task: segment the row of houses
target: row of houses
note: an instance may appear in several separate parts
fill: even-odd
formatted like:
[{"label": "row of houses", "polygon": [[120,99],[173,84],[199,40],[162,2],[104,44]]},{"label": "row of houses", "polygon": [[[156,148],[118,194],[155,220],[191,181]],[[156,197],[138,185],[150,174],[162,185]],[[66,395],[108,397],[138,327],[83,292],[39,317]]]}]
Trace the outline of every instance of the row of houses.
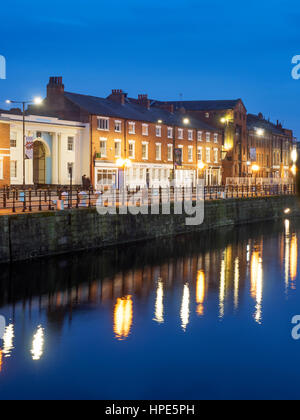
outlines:
[{"label": "row of houses", "polygon": [[23,116],[21,110],[0,111],[0,185],[56,185],[69,184],[71,175],[74,184],[81,184],[83,175],[89,177],[94,187],[98,189],[108,186],[119,187],[125,185],[131,188],[148,186],[153,187],[159,186],[168,187],[173,179],[178,186],[194,186],[199,178],[204,178],[206,185],[219,185],[233,179],[257,177],[279,179],[292,177],[293,156],[296,145],[292,131],[266,120],[262,115],[248,115],[242,100],[164,102],[153,100],[144,94],[132,99],[121,90],[115,90],[106,98],[102,98],[66,92],[61,77],[51,77],[47,86],[47,95],[42,104],[27,107],[25,121],[25,140],[23,140]]}]

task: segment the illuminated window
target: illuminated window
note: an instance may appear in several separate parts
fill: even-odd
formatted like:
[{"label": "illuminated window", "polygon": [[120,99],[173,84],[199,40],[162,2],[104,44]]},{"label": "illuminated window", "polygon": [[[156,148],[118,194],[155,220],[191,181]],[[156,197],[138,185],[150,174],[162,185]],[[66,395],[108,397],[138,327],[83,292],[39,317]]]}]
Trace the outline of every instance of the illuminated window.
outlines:
[{"label": "illuminated window", "polygon": [[189,146],[188,149],[188,160],[189,162],[193,162],[193,146]]},{"label": "illuminated window", "polygon": [[131,159],[135,159],[135,142],[133,141],[129,141],[129,158]]},{"label": "illuminated window", "polygon": [[128,126],[129,128],[129,134],[135,134],[135,123],[133,122],[129,122]]},{"label": "illuminated window", "polygon": [[159,161],[161,160],[161,145],[162,144],[158,143],[156,145],[156,160]]},{"label": "illuminated window", "polygon": [[198,161],[201,162],[203,161],[203,156],[202,147],[198,147],[198,152],[197,150],[198,154],[197,152]]},{"label": "illuminated window", "polygon": [[142,159],[144,160],[148,160],[148,151],[149,147],[148,143],[144,142],[142,144]]},{"label": "illuminated window", "polygon": [[210,163],[211,159],[211,152],[210,148],[206,148],[206,162],[209,163]]}]

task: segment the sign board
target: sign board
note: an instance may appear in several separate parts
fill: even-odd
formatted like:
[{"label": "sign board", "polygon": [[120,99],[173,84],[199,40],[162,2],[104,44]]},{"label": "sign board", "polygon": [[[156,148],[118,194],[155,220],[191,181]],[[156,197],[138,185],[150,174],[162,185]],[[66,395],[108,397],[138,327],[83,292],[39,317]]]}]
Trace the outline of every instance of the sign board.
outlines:
[{"label": "sign board", "polygon": [[257,161],[257,157],[256,148],[250,148],[250,159],[252,162],[256,162]]},{"label": "sign board", "polygon": [[34,142],[33,141],[33,137],[26,137],[25,152],[27,158],[29,159],[33,159],[33,146]]},{"label": "sign board", "polygon": [[182,152],[183,152],[181,148],[177,148],[174,150],[175,160],[175,165],[178,166],[182,166],[183,156],[182,157]]}]

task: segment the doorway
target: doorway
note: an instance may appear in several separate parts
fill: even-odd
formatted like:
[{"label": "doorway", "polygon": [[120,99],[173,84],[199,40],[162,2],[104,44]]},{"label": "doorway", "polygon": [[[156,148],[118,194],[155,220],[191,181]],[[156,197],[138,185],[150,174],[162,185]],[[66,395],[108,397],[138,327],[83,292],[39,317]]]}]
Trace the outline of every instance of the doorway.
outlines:
[{"label": "doorway", "polygon": [[39,141],[35,141],[33,147],[33,180],[34,184],[45,184],[46,182],[46,152],[45,147],[43,143]]}]

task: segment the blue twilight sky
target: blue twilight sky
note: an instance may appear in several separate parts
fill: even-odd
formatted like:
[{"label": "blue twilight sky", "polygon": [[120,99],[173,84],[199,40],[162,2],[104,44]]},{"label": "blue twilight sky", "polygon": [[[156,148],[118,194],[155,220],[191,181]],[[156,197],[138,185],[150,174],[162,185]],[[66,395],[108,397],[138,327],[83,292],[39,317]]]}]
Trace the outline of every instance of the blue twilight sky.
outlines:
[{"label": "blue twilight sky", "polygon": [[4,101],[7,97],[24,99],[45,94],[45,87],[49,76],[63,76],[67,90],[106,97],[112,88],[122,88],[132,95],[145,92],[156,99],[179,100],[182,93],[184,99],[227,99],[242,98],[249,112],[261,112],[275,120],[279,119],[287,126],[294,129],[296,135],[300,137],[300,124],[298,108],[300,97],[300,80],[296,81],[291,78],[291,58],[300,52],[300,2],[295,0],[253,0],[247,3],[235,0],[163,0],[112,0],[108,1],[96,0],[43,0],[12,0],[1,5],[0,54],[5,56],[7,61],[7,80],[0,80],[0,108],[4,107]]}]

